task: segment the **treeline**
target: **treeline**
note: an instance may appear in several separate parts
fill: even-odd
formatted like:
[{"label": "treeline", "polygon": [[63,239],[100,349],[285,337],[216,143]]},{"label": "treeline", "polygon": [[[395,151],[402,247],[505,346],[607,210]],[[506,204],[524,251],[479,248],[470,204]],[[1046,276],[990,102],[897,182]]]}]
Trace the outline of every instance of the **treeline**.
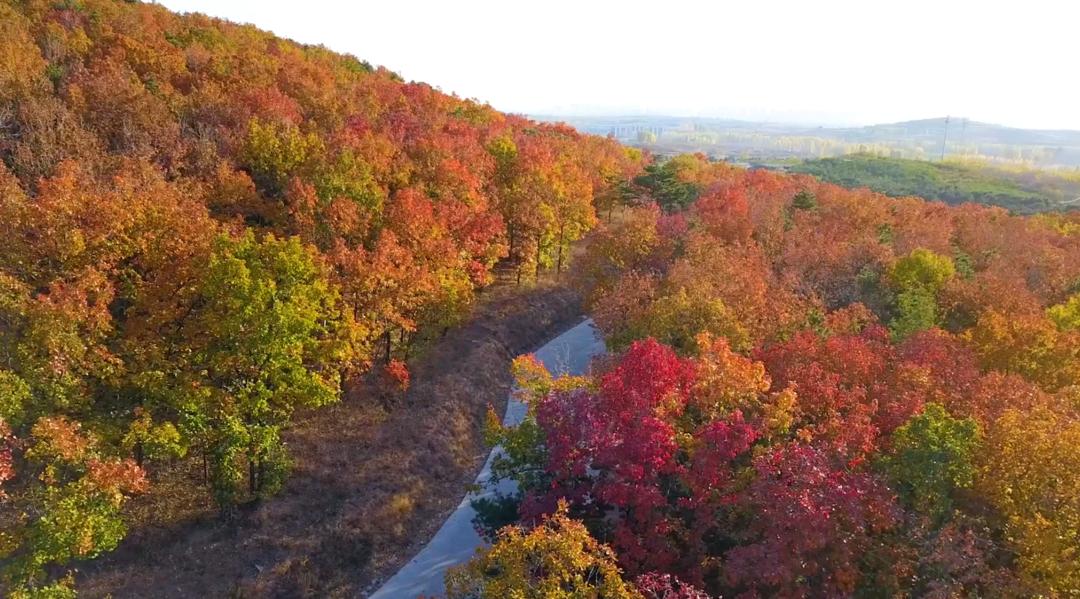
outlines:
[{"label": "treeline", "polygon": [[806,176],[740,169],[692,155],[649,167],[641,181],[659,201],[636,206],[591,234],[576,275],[589,307],[614,353],[597,364],[593,376],[553,378],[528,356],[514,364],[530,413],[521,427],[503,428],[493,418],[492,439],[508,449],[492,468],[496,479],[516,480],[519,492],[480,504],[478,523],[496,542],[446,579],[450,597],[546,596],[551,588],[576,596],[671,598],[851,596],[1002,597],[1069,596],[1080,581],[1080,310],[1080,215],[1011,216],[1002,208],[935,203],[837,187]]},{"label": "treeline", "polygon": [[204,485],[223,509],[276,491],[288,473],[290,459],[279,434],[296,409],[336,402],[343,379],[377,365],[401,385],[407,385],[406,358],[417,336],[459,323],[499,261],[525,278],[565,266],[568,245],[596,224],[594,208],[612,200],[616,184],[635,175],[643,157],[603,138],[583,136],[564,126],[542,125],[444,94],[353,58],[199,15],[178,16],[154,5],[108,0],[2,0],[0,4],[0,461],[0,560],[7,589],[16,595],[72,592],[61,565],[113,549],[124,535],[123,505],[134,493],[152,492],[157,467],[181,459],[198,465],[190,485]]},{"label": "treeline", "polygon": [[1014,213],[1023,214],[1080,208],[1075,200],[1080,197],[1080,179],[1073,172],[1019,167],[997,166],[989,163],[962,159],[939,162],[882,157],[870,154],[855,154],[847,156],[805,161],[792,167],[791,171],[813,175],[824,181],[848,187],[865,187],[893,197],[914,196],[956,204],[968,202],[1004,207]]}]

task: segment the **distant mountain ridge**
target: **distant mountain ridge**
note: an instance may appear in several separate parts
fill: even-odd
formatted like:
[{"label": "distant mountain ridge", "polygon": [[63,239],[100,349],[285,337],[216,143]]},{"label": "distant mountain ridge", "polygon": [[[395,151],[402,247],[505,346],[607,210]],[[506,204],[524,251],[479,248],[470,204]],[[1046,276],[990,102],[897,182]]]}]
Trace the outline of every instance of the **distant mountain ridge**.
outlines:
[{"label": "distant mountain ridge", "polygon": [[1080,131],[1027,129],[982,122],[960,117],[944,117],[853,127],[822,126],[717,118],[640,115],[583,116],[532,115],[531,118],[543,121],[564,122],[584,132],[612,136],[622,142],[644,147],[661,154],[702,151],[719,158],[748,162],[822,158],[867,151],[899,158],[930,159],[957,155],[1009,162],[1022,162],[1042,167],[1080,167]]},{"label": "distant mountain ridge", "polygon": [[960,118],[943,117],[864,126],[860,127],[828,128],[838,135],[849,136],[854,139],[872,139],[876,137],[900,134],[931,137],[940,140],[945,129],[947,119],[950,134],[966,135],[971,141],[980,140],[990,143],[1017,144],[1072,145],[1080,146],[1080,131],[1060,129],[1056,130],[1030,129],[1018,128]]},{"label": "distant mountain ridge", "polygon": [[1040,141],[1044,143],[1080,143],[1080,130],[1060,129],[1030,129],[973,120],[962,117],[941,117],[857,126],[813,125],[770,121],[758,121],[716,117],[699,117],[656,115],[626,115],[588,116],[545,114],[528,114],[528,118],[545,122],[562,122],[601,133],[605,127],[620,126],[664,126],[671,127],[690,122],[708,125],[796,132],[826,132],[840,135],[869,136],[887,133],[923,131],[941,133],[948,118],[950,127],[959,129],[965,122],[969,134],[977,134],[999,142],[1028,141]]}]

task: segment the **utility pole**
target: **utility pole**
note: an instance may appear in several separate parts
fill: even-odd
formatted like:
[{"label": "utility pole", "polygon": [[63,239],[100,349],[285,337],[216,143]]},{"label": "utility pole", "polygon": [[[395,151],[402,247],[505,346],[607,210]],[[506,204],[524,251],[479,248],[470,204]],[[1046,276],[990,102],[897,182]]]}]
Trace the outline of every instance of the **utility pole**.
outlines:
[{"label": "utility pole", "polygon": [[943,139],[941,151],[941,161],[943,161],[945,156],[947,139],[948,132],[948,128],[950,117],[947,115],[945,119],[944,128]]}]

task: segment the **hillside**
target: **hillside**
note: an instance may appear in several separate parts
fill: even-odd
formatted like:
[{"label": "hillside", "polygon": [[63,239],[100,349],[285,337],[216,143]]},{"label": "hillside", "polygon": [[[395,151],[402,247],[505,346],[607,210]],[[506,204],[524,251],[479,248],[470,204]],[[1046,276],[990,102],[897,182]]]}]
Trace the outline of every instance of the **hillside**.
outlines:
[{"label": "hillside", "polygon": [[[0,221],[5,225],[0,261],[0,586],[10,592],[69,594],[74,565],[120,547],[127,532],[202,530],[217,548],[242,556],[245,537],[228,537],[229,528],[289,486],[291,471],[307,473],[320,456],[290,448],[293,420],[338,405],[346,387],[371,390],[348,403],[348,421],[372,422],[399,403],[410,385],[410,364],[448,338],[448,332],[469,319],[479,293],[492,284],[497,265],[506,280],[529,284],[565,267],[571,244],[596,224],[595,208],[611,202],[610,188],[636,175],[642,154],[564,126],[540,124],[448,95],[357,59],[202,15],[176,15],[156,5],[116,0],[1,0],[0,5]],[[482,406],[426,395],[416,400],[445,407],[462,424],[429,461],[445,460],[444,481],[468,479],[482,423]],[[383,530],[412,530],[436,516],[427,500],[402,496],[400,509],[380,517]],[[351,468],[394,447],[343,446],[330,426],[320,447],[351,447],[341,468]],[[175,556],[144,572],[152,588],[185,568]],[[241,574],[212,573],[211,596],[233,593]],[[272,529],[237,525],[256,537]],[[373,560],[384,560],[386,547],[375,547]],[[348,584],[372,572],[357,568]],[[334,520],[330,509],[313,515]]]},{"label": "hillside", "polygon": [[[619,145],[619,140],[499,112],[350,56],[284,39],[256,28],[128,0],[0,0],[0,594],[13,599],[93,597],[364,597],[414,556],[468,493],[488,458],[492,494],[474,502],[475,518],[458,544],[421,562],[446,571],[446,599],[709,599],[713,597],[1070,597],[1080,588],[1080,213],[1058,209],[1080,197],[1075,174],[1028,166],[1079,163],[1075,135],[941,121],[834,130],[695,119],[615,119],[619,134],[659,153]],[[962,127],[947,145],[967,161],[912,161],[940,151],[934,128]],[[528,352],[588,316],[578,343]],[[755,166],[795,156],[815,158],[793,173]],[[523,418],[511,427],[497,417],[507,405]],[[572,364],[577,377],[547,371]],[[484,78],[502,75],[479,60]],[[418,566],[430,590],[432,567]]]},{"label": "hillside", "polygon": [[857,154],[843,157],[805,161],[790,167],[791,171],[813,175],[825,181],[848,187],[866,187],[893,197],[914,196],[944,201],[951,204],[969,202],[1000,206],[1022,215],[1045,211],[1070,209],[1080,195],[1080,178],[1052,172],[1020,167],[1008,169],[984,163],[957,161],[931,162]]}]

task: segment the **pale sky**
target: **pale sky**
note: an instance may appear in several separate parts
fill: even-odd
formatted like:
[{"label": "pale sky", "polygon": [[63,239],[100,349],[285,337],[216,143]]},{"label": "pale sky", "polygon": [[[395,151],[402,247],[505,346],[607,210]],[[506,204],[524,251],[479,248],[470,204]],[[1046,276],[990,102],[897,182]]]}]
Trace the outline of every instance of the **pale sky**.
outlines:
[{"label": "pale sky", "polygon": [[891,0],[887,1],[795,0],[690,1],[686,0],[544,0],[384,1],[160,0],[161,4],[180,12],[194,11],[252,24],[300,42],[321,44],[393,70],[408,80],[424,81],[447,92],[484,101],[501,110],[529,114],[664,114],[832,124],[867,124],[951,115],[1019,127],[1080,129],[1080,4],[1069,0]]}]

